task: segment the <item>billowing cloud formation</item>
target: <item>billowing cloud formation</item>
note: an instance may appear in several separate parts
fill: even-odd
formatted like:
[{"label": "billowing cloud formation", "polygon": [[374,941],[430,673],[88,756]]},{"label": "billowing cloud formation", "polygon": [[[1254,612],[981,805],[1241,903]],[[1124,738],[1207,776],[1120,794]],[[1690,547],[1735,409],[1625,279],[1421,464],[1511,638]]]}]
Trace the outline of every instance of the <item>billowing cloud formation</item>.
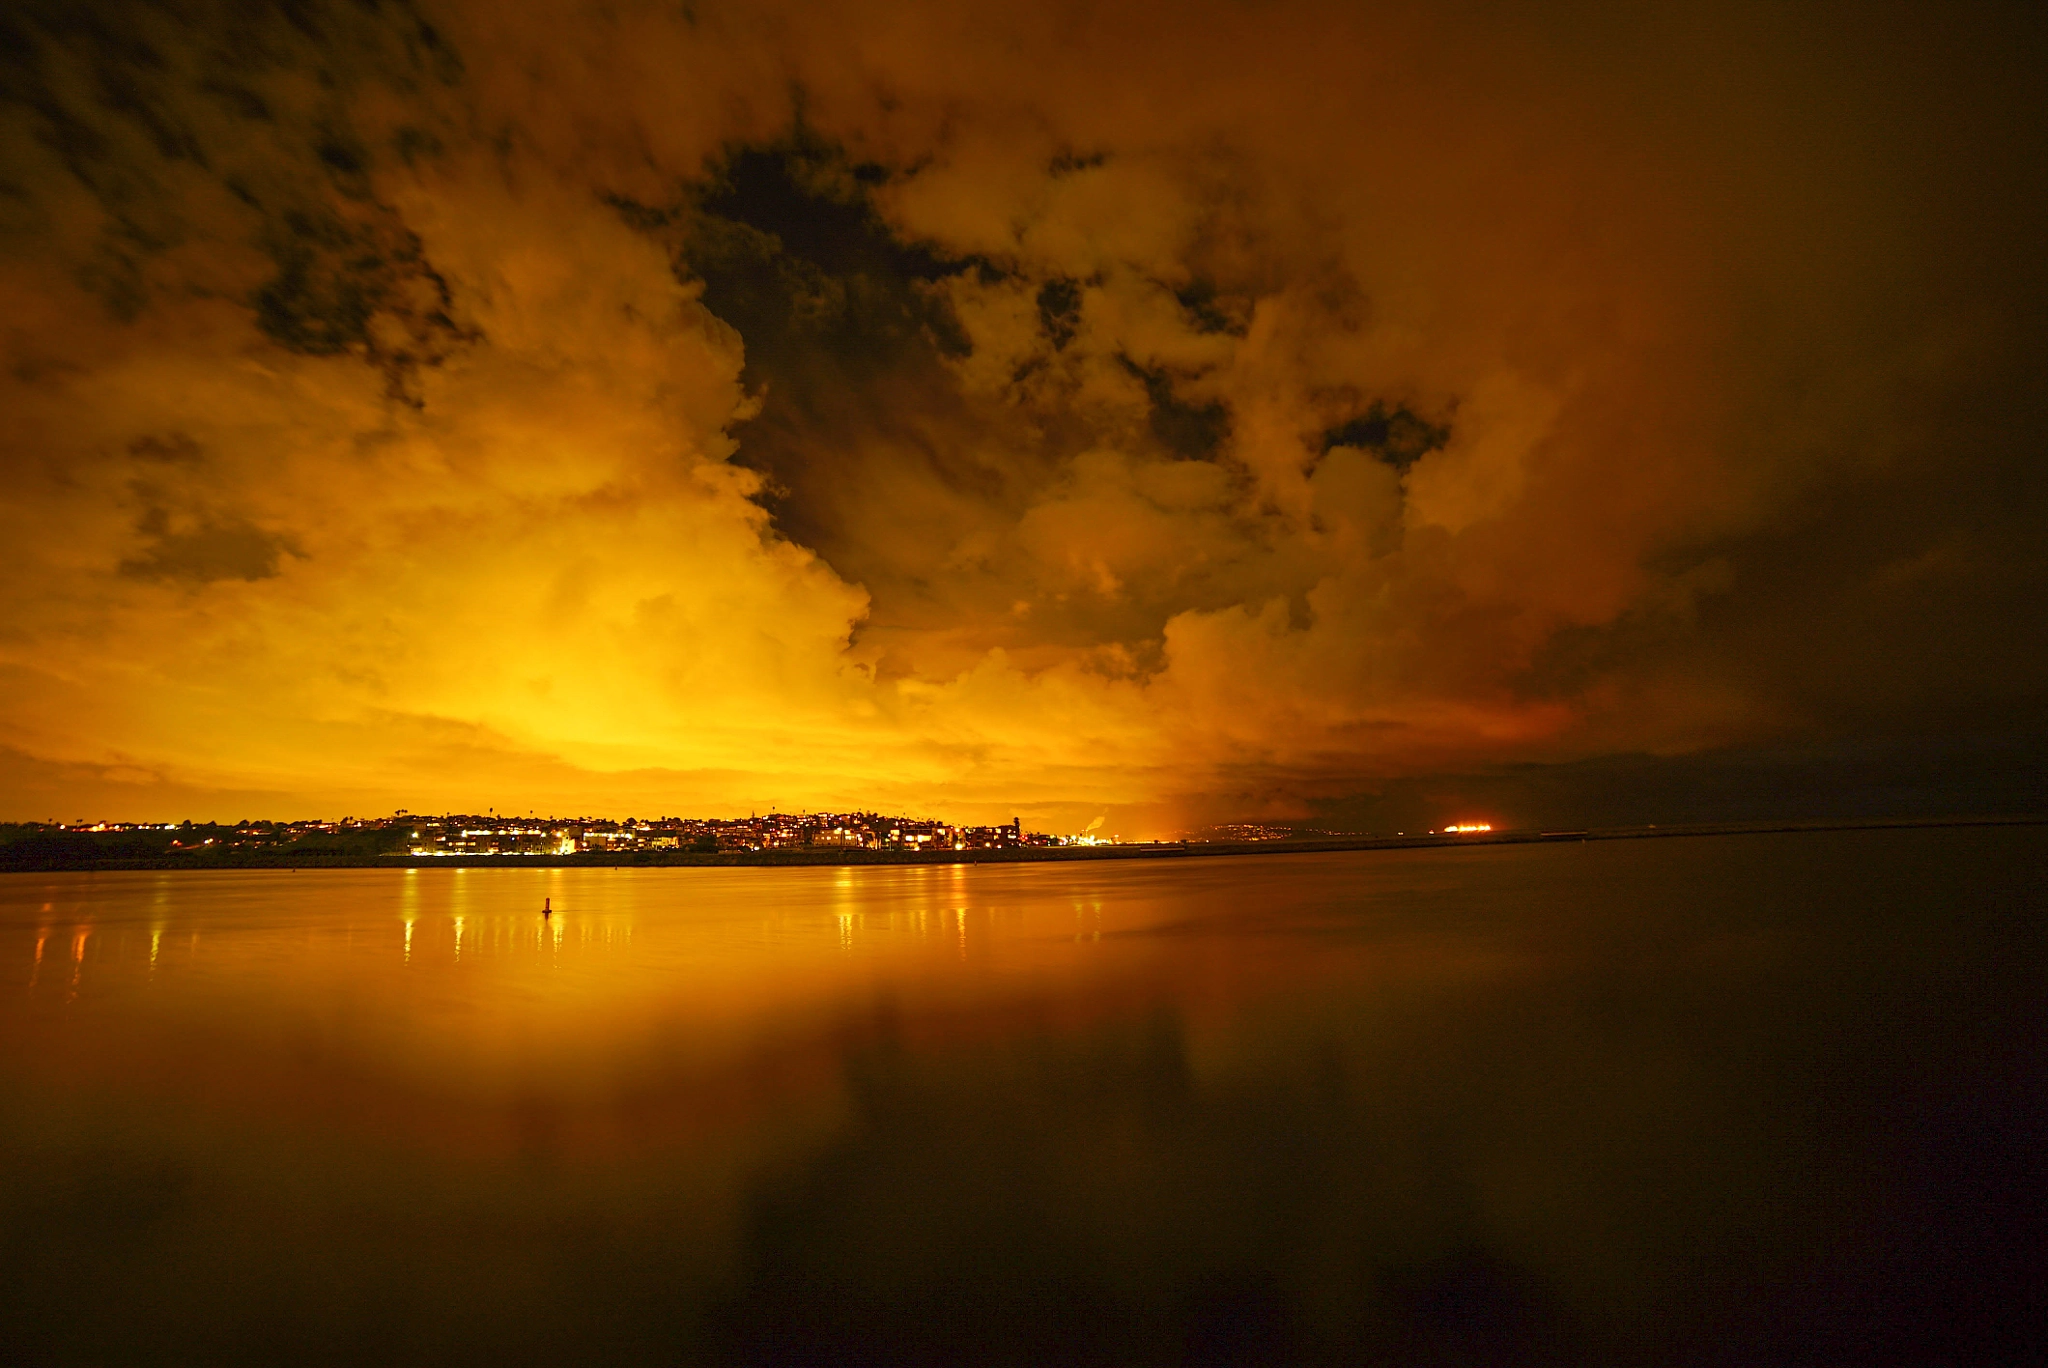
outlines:
[{"label": "billowing cloud formation", "polygon": [[4,42],[5,531],[15,588],[0,636],[0,730],[20,817],[77,800],[153,811],[170,802],[695,810],[866,803],[1064,824],[1121,808],[1149,825],[1295,810],[1432,772],[1927,730],[2024,728],[2038,718],[2044,660],[2019,616],[2041,587],[2039,313],[2040,120],[2026,115],[2029,36],[1996,16],[1839,29],[1820,14],[1608,19],[1487,6],[1449,18],[1338,5],[1053,8],[1000,18],[917,4],[421,6],[30,5]]}]

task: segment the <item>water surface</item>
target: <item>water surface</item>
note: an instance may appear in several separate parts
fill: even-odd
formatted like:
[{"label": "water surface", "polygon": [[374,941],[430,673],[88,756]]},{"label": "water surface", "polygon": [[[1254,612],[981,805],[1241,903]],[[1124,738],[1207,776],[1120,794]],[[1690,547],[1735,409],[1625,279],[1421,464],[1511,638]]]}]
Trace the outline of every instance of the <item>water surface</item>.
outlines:
[{"label": "water surface", "polygon": [[1106,863],[779,869],[510,869],[6,875],[0,894],[0,1335],[26,1363],[1987,1363],[2016,1361],[2041,1298],[2044,830],[2007,828],[1784,835]]}]

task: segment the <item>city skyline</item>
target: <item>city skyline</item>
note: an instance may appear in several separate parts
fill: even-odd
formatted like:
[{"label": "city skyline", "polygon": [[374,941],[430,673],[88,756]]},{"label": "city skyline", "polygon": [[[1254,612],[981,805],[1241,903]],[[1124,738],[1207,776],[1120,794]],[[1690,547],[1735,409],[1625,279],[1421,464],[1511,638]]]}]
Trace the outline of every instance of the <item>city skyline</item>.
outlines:
[{"label": "city skyline", "polygon": [[[627,850],[761,851],[792,847],[942,851],[1038,846],[1116,844],[1122,833],[1102,831],[1100,819],[1073,833],[1049,833],[1026,829],[1022,817],[1000,824],[972,824],[872,811],[751,813],[744,817],[662,816],[657,817],[498,813],[488,807],[484,813],[413,813],[404,809],[386,816],[202,821],[131,822],[84,819],[0,824],[0,846],[39,832],[75,835],[169,834],[167,853],[195,853],[217,844],[224,849],[283,850],[300,841],[379,832],[392,837],[373,853],[391,856],[466,855],[562,855]],[[1172,833],[1175,839],[1282,840],[1301,834],[1324,836],[1360,834],[1265,824],[1222,824],[1201,830]],[[1490,823],[1446,825],[1445,833],[1491,831]]]}]

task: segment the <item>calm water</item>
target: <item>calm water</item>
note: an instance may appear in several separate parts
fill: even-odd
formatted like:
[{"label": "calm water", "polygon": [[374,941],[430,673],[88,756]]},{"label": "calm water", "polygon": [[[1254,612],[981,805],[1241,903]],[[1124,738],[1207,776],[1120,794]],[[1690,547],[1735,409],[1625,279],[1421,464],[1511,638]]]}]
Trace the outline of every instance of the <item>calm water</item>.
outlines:
[{"label": "calm water", "polygon": [[21,1363],[2013,1363],[2031,1357],[2043,1288],[2044,829],[1790,835],[1122,863],[880,869],[462,870],[0,876],[0,1343]]}]

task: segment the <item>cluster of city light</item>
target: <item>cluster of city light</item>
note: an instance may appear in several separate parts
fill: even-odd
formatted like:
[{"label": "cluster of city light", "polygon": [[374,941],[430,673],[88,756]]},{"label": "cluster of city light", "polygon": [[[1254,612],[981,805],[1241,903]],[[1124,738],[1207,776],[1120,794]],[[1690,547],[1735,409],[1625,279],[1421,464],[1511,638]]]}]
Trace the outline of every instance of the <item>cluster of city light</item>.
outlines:
[{"label": "cluster of city light", "polygon": [[924,851],[961,851],[1055,844],[1054,838],[1023,831],[1020,819],[1000,826],[968,826],[867,812],[790,814],[777,812],[744,818],[552,819],[543,822],[475,816],[440,818],[421,816],[387,819],[408,829],[404,854],[425,857],[523,856],[674,850],[756,851],[797,847]]},{"label": "cluster of city light", "polygon": [[[25,828],[83,833],[178,832],[183,838],[169,841],[168,853],[216,846],[288,853],[304,838],[336,836],[357,839],[388,831],[393,839],[356,853],[420,857],[547,856],[673,851],[719,852],[846,848],[930,853],[1027,847],[1093,847],[1125,844],[1118,835],[1089,830],[1060,836],[1024,832],[1020,819],[1000,826],[966,826],[874,813],[767,813],[742,818],[544,819],[468,815],[430,816],[400,810],[389,818],[243,822],[229,828],[214,825],[95,822],[24,824]],[[1239,822],[1208,828],[1206,834],[1181,833],[1179,843],[1282,841],[1358,834]],[[1489,821],[1462,821],[1429,830],[1428,835],[1480,836],[1496,829]],[[323,848],[315,853],[345,853]]]}]

